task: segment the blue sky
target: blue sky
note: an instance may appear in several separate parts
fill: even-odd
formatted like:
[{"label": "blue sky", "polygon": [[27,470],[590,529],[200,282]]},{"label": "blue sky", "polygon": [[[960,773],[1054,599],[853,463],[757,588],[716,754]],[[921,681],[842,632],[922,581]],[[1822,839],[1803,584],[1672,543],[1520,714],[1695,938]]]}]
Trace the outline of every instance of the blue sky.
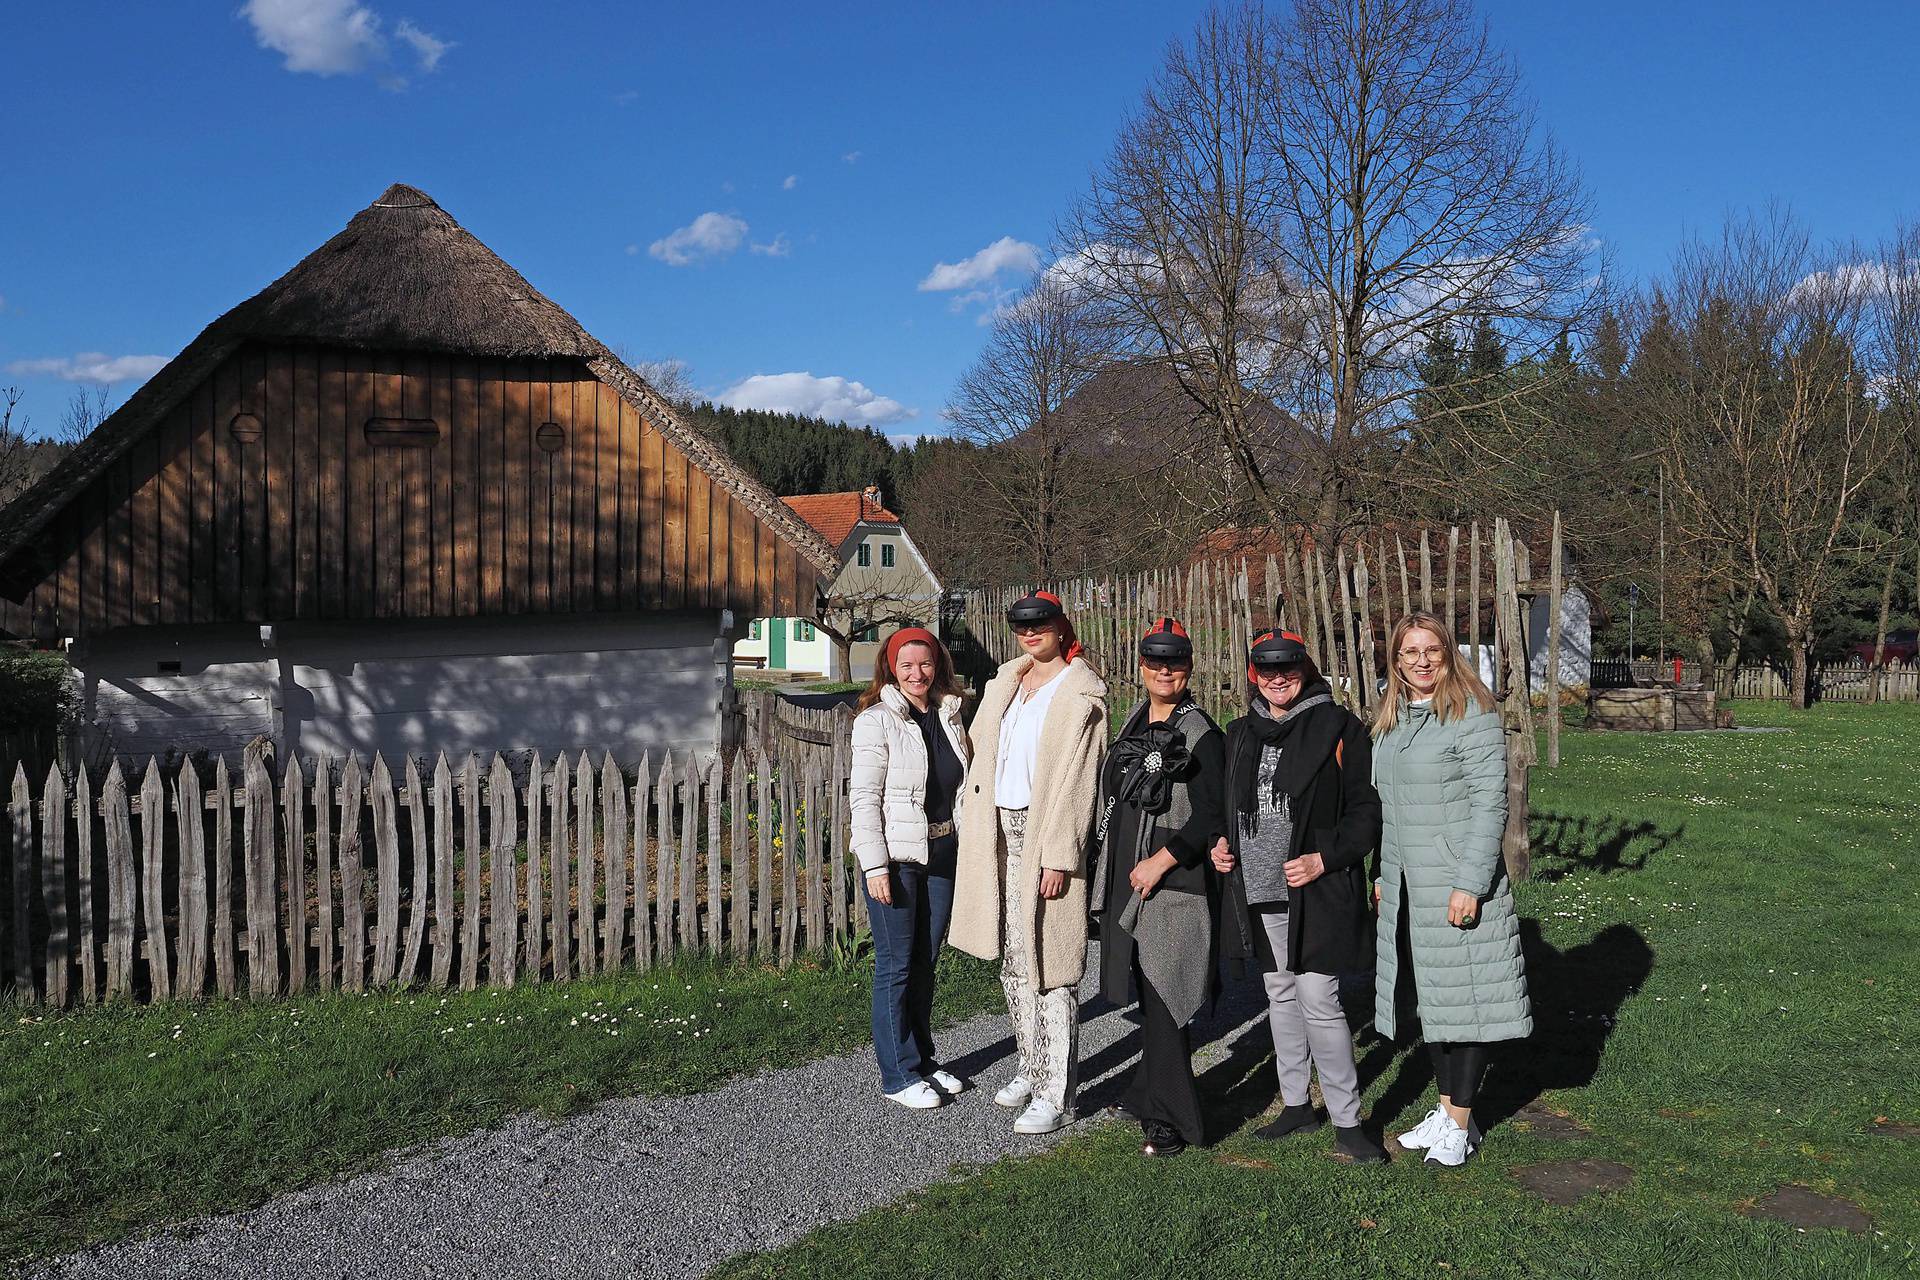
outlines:
[{"label": "blue sky", "polygon": [[[36,433],[52,428],[73,388],[110,377],[115,402],[217,315],[286,270],[395,180],[415,183],[601,338],[639,359],[680,357],[704,390],[878,424],[895,435],[940,430],[939,409],[982,343],[984,310],[1043,258],[1054,221],[1100,160],[1170,40],[1187,31],[1202,5],[1185,0],[993,5],[450,3],[439,0],[261,0],[173,5],[73,0],[8,8],[9,90],[0,133],[0,383],[22,386]],[[1488,0],[1480,9],[1521,66],[1545,127],[1582,167],[1593,193],[1594,228],[1629,279],[1659,269],[1682,234],[1714,227],[1725,211],[1782,200],[1824,237],[1875,239],[1899,216],[1920,216],[1914,121],[1920,118],[1920,4],[1558,3]]]}]

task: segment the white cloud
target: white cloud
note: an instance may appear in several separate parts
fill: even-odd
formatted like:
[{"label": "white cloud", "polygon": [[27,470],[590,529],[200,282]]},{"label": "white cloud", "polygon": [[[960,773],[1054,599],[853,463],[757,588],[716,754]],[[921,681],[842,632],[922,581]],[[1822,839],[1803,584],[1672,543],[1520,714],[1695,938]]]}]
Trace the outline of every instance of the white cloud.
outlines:
[{"label": "white cloud", "polygon": [[453,47],[453,43],[441,40],[419,28],[411,20],[403,19],[396,28],[395,35],[413,49],[419,62],[419,69],[424,73],[430,74],[435,71],[447,50]]},{"label": "white cloud", "polygon": [[1004,235],[959,263],[939,262],[919,284],[919,291],[934,292],[975,289],[994,280],[1003,273],[1029,274],[1039,268],[1040,257],[1038,246]]},{"label": "white cloud", "polygon": [[738,408],[797,413],[858,425],[879,426],[918,417],[918,411],[879,394],[859,382],[837,376],[817,377],[805,371],[776,374],[756,374],[741,380],[718,395],[718,403]]},{"label": "white cloud", "polygon": [[143,383],[168,362],[168,357],[153,355],[134,355],[112,356],[98,352],[82,352],[74,356],[11,361],[6,367],[8,373],[21,376],[48,376],[74,382],[109,384],[125,382]]},{"label": "white cloud", "polygon": [[624,250],[625,254],[629,256],[637,256],[640,251],[638,243],[629,243]]},{"label": "white cloud", "polygon": [[791,191],[798,185],[799,179],[798,174],[790,174],[782,181],[782,190]]},{"label": "white cloud", "polygon": [[863,152],[859,150],[854,150],[843,154],[842,158],[843,162],[850,165],[855,164],[862,158]]},{"label": "white cloud", "polygon": [[613,95],[612,101],[619,106],[627,106],[637,101],[640,96],[638,90],[625,90]]},{"label": "white cloud", "polygon": [[[283,55],[287,71],[328,76],[375,71],[384,87],[405,88],[406,80],[388,71],[392,51],[382,30],[383,20],[373,9],[354,0],[247,0],[240,12],[249,22],[259,45]],[[452,44],[434,36],[404,18],[393,33],[414,52],[421,72],[432,73]]]},{"label": "white cloud", "polygon": [[710,211],[700,215],[692,222],[651,243],[648,248],[649,254],[671,266],[688,265],[704,257],[723,256],[737,250],[745,239],[749,228],[743,219],[724,213]]},{"label": "white cloud", "polygon": [[791,252],[791,243],[787,235],[783,232],[776,235],[772,241],[767,243],[751,243],[750,248],[751,253],[772,257],[788,257]]}]

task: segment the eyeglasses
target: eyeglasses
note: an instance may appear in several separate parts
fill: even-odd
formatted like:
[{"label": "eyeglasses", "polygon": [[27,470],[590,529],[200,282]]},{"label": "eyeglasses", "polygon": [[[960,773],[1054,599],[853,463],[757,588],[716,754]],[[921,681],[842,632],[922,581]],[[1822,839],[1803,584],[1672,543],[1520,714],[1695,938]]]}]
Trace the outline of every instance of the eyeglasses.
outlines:
[{"label": "eyeglasses", "polygon": [[1415,663],[1424,658],[1430,663],[1438,663],[1445,660],[1448,652],[1444,647],[1404,648],[1398,652],[1398,659],[1405,663]]},{"label": "eyeglasses", "polygon": [[1303,664],[1296,662],[1292,663],[1266,664],[1254,664],[1256,678],[1265,679],[1272,679],[1285,677],[1297,674],[1303,671]]},{"label": "eyeglasses", "polygon": [[1183,659],[1172,659],[1153,657],[1142,657],[1140,661],[1141,666],[1151,671],[1164,671],[1185,672],[1190,670],[1191,664],[1189,660]]},{"label": "eyeglasses", "polygon": [[1010,624],[1012,631],[1016,634],[1024,634],[1035,633],[1047,630],[1052,626],[1051,622],[1045,621],[1036,622],[1030,621],[1018,621]]}]

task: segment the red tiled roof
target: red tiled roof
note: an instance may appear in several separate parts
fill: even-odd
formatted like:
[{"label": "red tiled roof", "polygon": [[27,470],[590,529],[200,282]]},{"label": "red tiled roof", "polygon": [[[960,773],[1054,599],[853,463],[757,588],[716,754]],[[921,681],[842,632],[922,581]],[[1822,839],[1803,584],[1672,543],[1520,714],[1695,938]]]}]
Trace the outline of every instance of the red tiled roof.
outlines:
[{"label": "red tiled roof", "polygon": [[858,523],[898,524],[900,519],[862,491],[851,491],[839,493],[784,496],[779,499],[832,546],[837,550]]}]

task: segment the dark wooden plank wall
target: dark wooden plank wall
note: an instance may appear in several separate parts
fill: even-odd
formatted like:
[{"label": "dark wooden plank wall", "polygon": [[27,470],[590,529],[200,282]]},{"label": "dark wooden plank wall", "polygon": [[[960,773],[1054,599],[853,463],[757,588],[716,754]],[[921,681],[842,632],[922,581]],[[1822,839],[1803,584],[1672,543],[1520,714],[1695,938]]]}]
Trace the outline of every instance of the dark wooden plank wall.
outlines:
[{"label": "dark wooden plank wall", "polygon": [[[629,405],[576,361],[505,361],[305,349],[247,349],[233,356],[61,514],[41,538],[54,567],[11,615],[44,641],[125,625],[337,618],[403,618],[725,607],[744,618],[809,612],[815,574],[795,550],[669,443]],[[371,444],[364,425],[372,417],[432,419],[438,439],[418,444]],[[544,448],[540,428],[550,422],[560,430],[559,448]]]}]

